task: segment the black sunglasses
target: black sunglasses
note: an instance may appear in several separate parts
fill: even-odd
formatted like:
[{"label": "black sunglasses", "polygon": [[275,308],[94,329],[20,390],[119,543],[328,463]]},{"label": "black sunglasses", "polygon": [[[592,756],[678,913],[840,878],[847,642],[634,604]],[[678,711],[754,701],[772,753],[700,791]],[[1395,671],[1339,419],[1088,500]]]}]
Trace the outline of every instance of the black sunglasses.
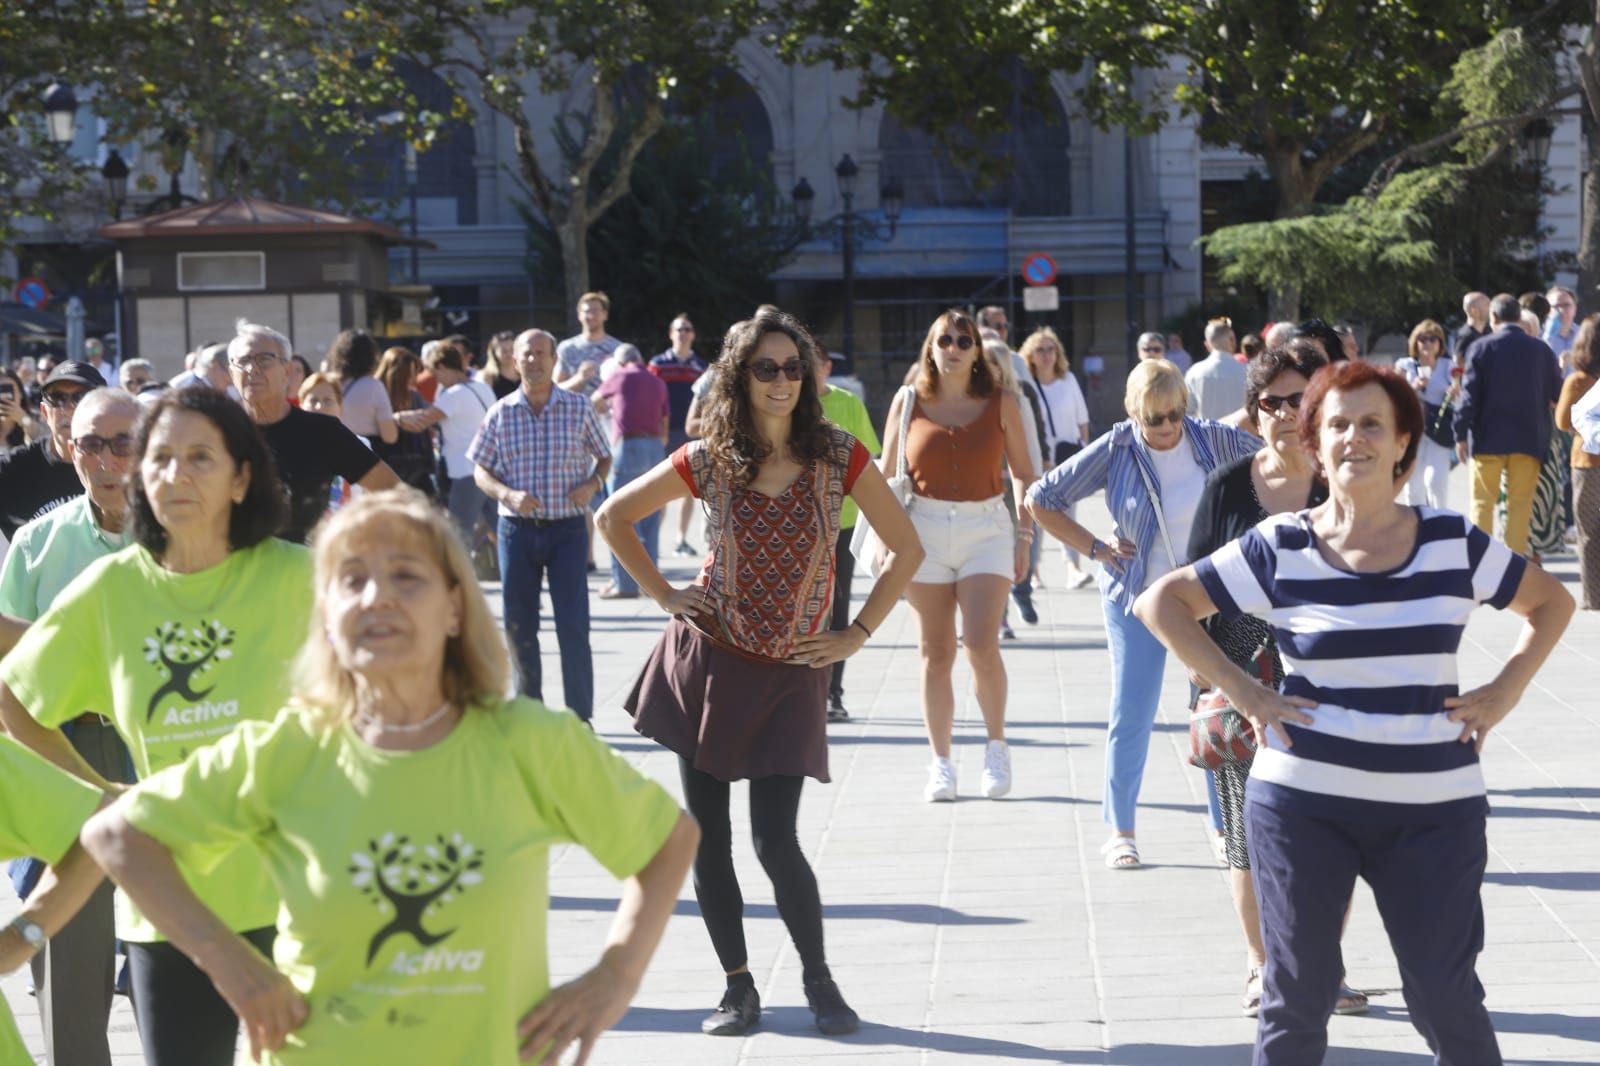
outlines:
[{"label": "black sunglasses", "polygon": [[965,351],[973,348],[973,342],[970,336],[963,334],[956,336],[945,334],[940,336],[936,342],[939,348],[946,349],[953,344],[960,350]]},{"label": "black sunglasses", "polygon": [[1302,404],[1304,394],[1303,390],[1286,396],[1260,395],[1257,401],[1260,408],[1271,413],[1275,413],[1286,404],[1290,409],[1298,411]]},{"label": "black sunglasses", "polygon": [[73,439],[73,444],[76,449],[90,456],[98,456],[108,449],[114,457],[125,458],[133,454],[135,443],[131,434],[120,434],[114,437],[105,437],[89,434]]},{"label": "black sunglasses", "polygon": [[807,360],[797,359],[781,364],[769,359],[760,359],[751,363],[748,368],[759,382],[769,383],[775,380],[781,372],[788,381],[795,382],[801,381],[811,371]]},{"label": "black sunglasses", "polygon": [[45,392],[42,397],[43,403],[57,409],[75,408],[89,390],[58,390],[54,392]]},{"label": "black sunglasses", "polygon": [[1141,419],[1145,426],[1152,428],[1157,428],[1168,422],[1181,425],[1186,413],[1185,409],[1180,408],[1163,414],[1152,415],[1146,414]]}]

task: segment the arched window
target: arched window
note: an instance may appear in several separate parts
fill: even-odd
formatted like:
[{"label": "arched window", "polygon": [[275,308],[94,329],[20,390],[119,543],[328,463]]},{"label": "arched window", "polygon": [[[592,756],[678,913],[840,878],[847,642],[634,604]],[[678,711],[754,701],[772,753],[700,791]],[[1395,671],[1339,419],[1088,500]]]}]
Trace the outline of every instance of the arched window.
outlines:
[{"label": "arched window", "polygon": [[[418,154],[418,221],[421,226],[476,225],[478,213],[475,134],[469,122],[454,120],[443,126],[430,148]],[[405,143],[398,137],[382,137],[370,143],[358,153],[355,168],[362,176],[353,186],[359,197],[398,203],[399,218],[408,219],[408,188],[405,170]],[[429,70],[403,60],[396,66],[421,111],[449,114],[452,108],[453,93],[443,79]]]},{"label": "arched window", "polygon": [[1070,139],[1066,115],[1055,92],[1047,85],[1038,87],[1049,111],[1023,106],[1020,85],[1013,95],[1011,130],[971,140],[974,149],[1012,162],[1009,176],[982,183],[975,162],[959,149],[953,154],[921,130],[905,126],[890,113],[885,111],[879,128],[880,173],[883,178],[898,176],[904,186],[907,207],[1009,207],[1018,215],[1067,215],[1072,207],[1067,151]]}]

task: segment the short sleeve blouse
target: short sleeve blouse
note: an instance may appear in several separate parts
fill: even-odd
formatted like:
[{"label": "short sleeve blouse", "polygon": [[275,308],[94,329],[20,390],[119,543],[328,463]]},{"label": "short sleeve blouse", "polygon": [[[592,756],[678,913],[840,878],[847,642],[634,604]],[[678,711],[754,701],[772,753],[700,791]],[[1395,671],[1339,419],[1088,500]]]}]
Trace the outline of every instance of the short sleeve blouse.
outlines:
[{"label": "short sleeve blouse", "polygon": [[798,638],[821,631],[831,619],[835,547],[843,502],[871,458],[866,448],[847,432],[834,428],[828,457],[813,463],[775,497],[732,483],[726,471],[715,464],[703,440],[692,441],[673,452],[671,459],[675,469],[706,509],[709,550],[700,575],[712,592],[713,617],[695,619],[713,637],[744,653],[772,659],[786,659]]}]

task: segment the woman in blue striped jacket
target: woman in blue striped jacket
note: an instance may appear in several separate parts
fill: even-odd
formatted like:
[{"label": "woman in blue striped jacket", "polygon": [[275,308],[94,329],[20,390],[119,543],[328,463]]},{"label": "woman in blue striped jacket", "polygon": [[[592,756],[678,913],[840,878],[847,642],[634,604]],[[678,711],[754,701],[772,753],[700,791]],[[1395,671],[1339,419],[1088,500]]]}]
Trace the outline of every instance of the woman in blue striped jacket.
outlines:
[{"label": "woman in blue striped jacket", "polygon": [[[1131,612],[1135,597],[1157,578],[1183,565],[1193,518],[1207,475],[1219,465],[1253,452],[1261,446],[1259,438],[1220,423],[1187,418],[1188,393],[1176,365],[1161,359],[1141,362],[1129,375],[1124,399],[1129,420],[1124,420],[1032,486],[1026,506],[1041,527],[1071,547],[1102,564],[1099,581],[1113,669],[1103,817],[1113,832],[1100,851],[1113,869],[1135,869],[1141,861],[1135,841],[1135,813],[1164,671],[1166,650]],[[1103,489],[1117,529],[1108,544],[1067,514],[1069,506]]]},{"label": "woman in blue striped jacket", "polygon": [[[1266,953],[1254,1066],[1312,1066],[1322,1061],[1342,971],[1338,942],[1345,905],[1358,874],[1370,884],[1397,959],[1410,1017],[1442,1066],[1497,1066],[1502,1061],[1474,966],[1485,935],[1479,894],[1486,862],[1486,790],[1478,759],[1487,735],[1513,708],[1569,622],[1575,604],[1559,582],[1453,512],[1394,502],[1414,463],[1424,424],[1416,395],[1398,374],[1357,361],[1318,370],[1302,401],[1299,429],[1305,449],[1329,484],[1330,500],[1310,510],[1272,516],[1237,540],[1160,581],[1136,603],[1136,613],[1186,664],[1216,684],[1255,726],[1258,744],[1245,799],[1245,822]],[[1468,618],[1480,602],[1511,610],[1527,620],[1515,647],[1492,682],[1462,694],[1457,683],[1457,652]],[[1282,693],[1254,683],[1205,634],[1197,620],[1215,613],[1267,620],[1285,662]]]}]

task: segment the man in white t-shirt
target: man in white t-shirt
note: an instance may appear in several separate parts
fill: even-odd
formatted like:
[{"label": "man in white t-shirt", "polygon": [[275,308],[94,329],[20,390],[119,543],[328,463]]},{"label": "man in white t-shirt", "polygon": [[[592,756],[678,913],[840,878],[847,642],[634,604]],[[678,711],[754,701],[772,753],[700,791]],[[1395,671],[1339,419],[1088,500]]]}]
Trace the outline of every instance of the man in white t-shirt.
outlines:
[{"label": "man in white t-shirt", "polygon": [[1231,325],[1226,319],[1214,319],[1206,326],[1205,337],[1207,357],[1191,367],[1184,379],[1190,395],[1189,415],[1204,419],[1219,420],[1243,407],[1246,389],[1247,368],[1234,359],[1235,338]]},{"label": "man in white t-shirt", "polygon": [[577,305],[577,314],[582,327],[581,332],[560,342],[556,352],[555,385],[590,397],[601,383],[601,367],[622,342],[606,333],[605,327],[609,316],[610,299],[604,292],[594,291],[582,294]]},{"label": "man in white t-shirt", "polygon": [[446,500],[448,509],[469,546],[477,547],[476,528],[486,509],[487,497],[476,484],[473,463],[466,457],[466,451],[488,411],[497,398],[486,383],[472,379],[462,353],[451,344],[439,344],[427,353],[424,362],[434,374],[439,386],[433,407],[445,416],[438,424],[441,434],[441,448],[447,482]]}]

